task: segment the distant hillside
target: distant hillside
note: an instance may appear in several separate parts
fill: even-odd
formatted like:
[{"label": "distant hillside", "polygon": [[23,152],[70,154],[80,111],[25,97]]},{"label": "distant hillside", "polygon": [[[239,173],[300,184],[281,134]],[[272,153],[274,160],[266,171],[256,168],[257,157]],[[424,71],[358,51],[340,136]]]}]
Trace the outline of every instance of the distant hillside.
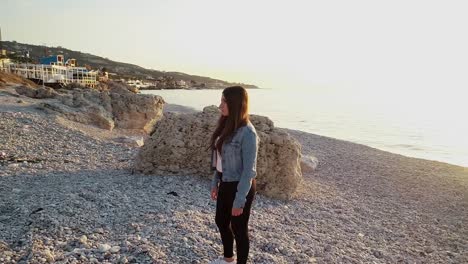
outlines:
[{"label": "distant hillside", "polygon": [[210,89],[216,89],[223,88],[227,86],[237,85],[241,85],[247,88],[259,88],[253,85],[238,83],[232,83],[207,77],[193,75],[177,72],[168,72],[146,69],[142,67],[132,64],[113,61],[109,59],[86,53],[71,50],[61,47],[47,47],[43,46],[19,43],[12,41],[2,41],[3,47],[9,52],[14,52],[19,56],[23,55],[28,50],[30,58],[33,62],[37,62],[42,57],[53,55],[64,55],[65,59],[73,58],[76,59],[79,66],[83,66],[87,65],[95,69],[106,68],[108,72],[117,74],[109,77],[116,79],[157,79],[161,77],[165,79],[172,79],[176,81],[182,80],[188,82],[194,83],[199,87]]}]

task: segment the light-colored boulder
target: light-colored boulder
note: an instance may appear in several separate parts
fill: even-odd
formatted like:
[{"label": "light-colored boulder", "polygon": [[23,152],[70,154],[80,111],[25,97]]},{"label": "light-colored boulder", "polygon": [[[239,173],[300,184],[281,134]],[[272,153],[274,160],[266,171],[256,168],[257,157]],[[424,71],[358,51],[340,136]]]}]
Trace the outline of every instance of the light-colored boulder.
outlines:
[{"label": "light-colored boulder", "polygon": [[152,95],[130,94],[119,94],[110,92],[112,112],[116,125],[116,127],[124,129],[142,129],[149,133],[153,128],[155,124],[162,116],[164,102],[161,97]]},{"label": "light-colored boulder", "polygon": [[[215,128],[220,113],[215,106],[205,107],[204,112],[188,113],[165,113],[164,117],[156,124],[154,131],[139,152],[135,161],[135,169],[147,174],[199,175],[211,178],[210,163],[211,151],[207,149],[211,135]],[[302,174],[300,165],[301,157],[301,147],[297,140],[281,129],[275,128],[273,122],[267,117],[252,115],[251,120],[257,131],[260,141],[257,169],[257,186],[259,192],[272,197],[287,199],[294,197],[295,191],[302,179]]]},{"label": "light-colored boulder", "polygon": [[51,88],[49,87],[45,87],[37,86],[39,87],[21,86],[17,86],[15,89],[17,93],[28,97],[39,99],[48,98],[53,98],[55,97],[59,94]]},{"label": "light-colored boulder", "polygon": [[305,174],[313,172],[317,167],[318,165],[318,159],[315,157],[311,155],[303,155],[301,159],[301,166],[302,174]]},{"label": "light-colored boulder", "polygon": [[93,125],[101,128],[111,130],[114,128],[143,130],[149,134],[155,123],[162,117],[163,106],[165,102],[160,96],[136,94],[117,84],[110,86],[110,89],[101,91],[87,88],[77,88],[70,90],[64,90],[60,93],[56,93],[56,101],[50,101],[40,104],[40,107],[45,110],[59,113],[66,118],[81,123]]},{"label": "light-colored boulder", "polygon": [[37,107],[49,113],[55,113],[59,114],[65,118],[69,120],[85,124],[92,125],[104,129],[108,130],[112,130],[115,126],[114,122],[112,118],[111,114],[102,109],[103,108],[98,106],[83,108],[76,108],[55,102],[45,102],[39,104]]}]

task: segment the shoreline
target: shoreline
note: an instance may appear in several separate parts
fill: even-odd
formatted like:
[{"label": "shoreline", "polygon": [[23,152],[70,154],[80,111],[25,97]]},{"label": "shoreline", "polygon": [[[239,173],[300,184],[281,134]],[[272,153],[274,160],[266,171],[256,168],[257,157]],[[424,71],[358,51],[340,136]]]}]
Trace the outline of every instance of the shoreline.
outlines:
[{"label": "shoreline", "polygon": [[[360,143],[342,139],[330,137],[305,131],[289,128],[279,127],[277,128],[283,129],[289,131],[294,131],[303,133],[307,133],[311,135],[317,136],[332,140],[341,141],[353,144],[361,145],[366,147],[396,155],[401,155],[402,157],[409,158],[418,159],[430,162],[435,162],[445,164],[452,166],[457,166],[466,169],[468,172],[468,166],[465,166],[444,161],[428,159],[424,158],[409,156],[402,154],[386,150],[380,149],[375,147]],[[166,103],[164,110],[164,112],[169,112],[188,113],[201,112],[193,107],[183,105]]]},{"label": "shoreline", "polygon": [[[34,108],[39,100],[0,93],[0,150],[34,162],[10,162],[0,167],[0,259],[7,263],[21,262],[92,263],[110,262],[167,263],[205,263],[221,254],[221,245],[214,219],[215,203],[209,199],[209,179],[197,176],[143,175],[132,172],[132,161],[138,151],[137,147],[114,141],[118,137],[136,135],[129,131],[115,130],[111,132],[54,117]],[[304,175],[298,198],[291,201],[274,200],[261,195],[256,197],[250,223],[251,249],[250,258],[253,263],[380,263],[414,262],[437,263],[463,263],[468,261],[468,200],[468,169],[445,163],[402,156],[363,145],[295,130],[286,130],[302,144],[302,154],[316,156],[319,162],[316,170]],[[186,108],[170,106],[178,110],[191,111]]]},{"label": "shoreline", "polygon": [[[162,91],[173,90],[188,90],[192,91],[203,90],[222,90],[226,88],[227,86],[226,87],[212,88],[183,88],[165,89],[146,89],[138,88],[140,92],[143,91],[159,91],[164,90]],[[252,87],[248,87],[250,88],[244,87],[245,89],[250,90],[250,89],[255,90],[264,89],[266,88]],[[241,86],[243,85],[238,84]]]},{"label": "shoreline", "polygon": [[[411,157],[443,162],[460,166],[468,167],[468,147],[467,142],[463,140],[463,134],[464,128],[457,129],[451,132],[451,124],[443,125],[439,122],[434,122],[429,126],[427,121],[429,117],[422,117],[410,122],[400,114],[393,114],[391,110],[382,110],[386,107],[367,105],[360,110],[352,111],[347,114],[341,115],[338,106],[328,109],[326,105],[313,107],[314,111],[308,114],[302,101],[299,101],[300,109],[291,104],[295,99],[300,100],[300,96],[291,94],[290,98],[286,92],[279,90],[274,92],[264,92],[260,90],[252,94],[257,101],[264,97],[265,102],[260,102],[255,108],[253,114],[269,116],[274,122],[277,127],[296,129],[307,132],[331,137],[369,146],[383,150]],[[195,107],[200,111],[207,105],[214,104],[218,101],[217,92],[197,91],[162,91],[158,92],[152,91],[144,92],[148,94],[163,95],[167,102]],[[282,100],[283,96],[286,104],[277,109],[272,100]],[[381,114],[364,114],[363,109]],[[188,99],[193,98],[194,102]],[[319,94],[319,99],[323,96]]]},{"label": "shoreline", "polygon": [[386,150],[380,149],[379,148],[360,143],[347,140],[330,137],[313,133],[312,133],[305,131],[287,128],[281,128],[283,129],[294,132],[299,133],[307,133],[307,134],[319,137],[330,140],[341,141],[350,144],[360,145],[361,146],[383,152],[393,155],[400,156],[404,158],[419,160],[423,162],[434,163],[439,163],[442,165],[459,167],[468,171],[468,166],[465,166],[448,162],[444,161],[428,159],[424,158],[409,156],[402,154]]}]

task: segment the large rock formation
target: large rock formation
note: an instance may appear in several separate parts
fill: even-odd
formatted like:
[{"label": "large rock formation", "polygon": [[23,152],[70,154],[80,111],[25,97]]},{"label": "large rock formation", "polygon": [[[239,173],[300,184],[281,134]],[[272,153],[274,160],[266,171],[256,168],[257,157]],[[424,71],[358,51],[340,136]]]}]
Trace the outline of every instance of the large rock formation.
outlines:
[{"label": "large rock formation", "polygon": [[[205,108],[203,112],[191,113],[165,113],[163,118],[157,123],[154,131],[140,151],[135,161],[135,169],[146,174],[165,174],[169,173],[177,175],[202,175],[211,178],[210,165],[211,152],[207,148],[210,137],[215,128],[219,114],[215,106]],[[301,159],[301,145],[284,130],[274,127],[273,122],[266,117],[251,115],[251,121],[256,129],[260,139],[259,153],[257,167],[257,184],[259,192],[272,197],[287,199],[293,197],[294,193],[302,178],[300,165]]]},{"label": "large rock formation", "polygon": [[142,129],[149,133],[155,124],[162,116],[162,112],[164,103],[163,98],[159,96],[135,94],[131,93],[120,94],[110,92],[112,112],[117,127],[127,129]]},{"label": "large rock formation", "polygon": [[86,124],[94,125],[101,128],[111,130],[115,127],[123,129],[142,129],[148,133],[150,132],[154,125],[162,116],[162,112],[164,104],[164,100],[159,96],[135,94],[122,84],[111,83],[104,89],[100,90],[85,88],[63,89],[56,91],[50,88],[40,88],[19,87],[15,90],[20,94],[30,97],[37,98],[54,98],[54,100],[48,100],[41,103],[39,107],[50,112],[58,113],[70,120]]},{"label": "large rock formation", "polygon": [[33,98],[41,99],[48,98],[53,98],[57,96],[58,94],[52,88],[48,87],[36,87],[36,88],[28,86],[17,86],[15,89],[18,94],[20,94]]}]

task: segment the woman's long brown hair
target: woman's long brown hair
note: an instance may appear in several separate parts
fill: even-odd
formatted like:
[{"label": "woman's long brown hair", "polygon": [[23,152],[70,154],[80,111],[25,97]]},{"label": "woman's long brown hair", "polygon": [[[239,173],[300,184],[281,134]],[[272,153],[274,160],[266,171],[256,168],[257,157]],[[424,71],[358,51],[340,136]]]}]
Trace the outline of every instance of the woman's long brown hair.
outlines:
[{"label": "woman's long brown hair", "polygon": [[[240,127],[244,126],[248,123],[249,119],[248,108],[248,95],[246,89],[241,86],[233,86],[224,89],[222,93],[226,101],[228,109],[228,116],[220,116],[217,126],[211,138],[210,145],[210,149],[217,149],[221,151],[223,142],[228,138]],[[216,140],[219,136],[219,139],[216,143]]]}]

